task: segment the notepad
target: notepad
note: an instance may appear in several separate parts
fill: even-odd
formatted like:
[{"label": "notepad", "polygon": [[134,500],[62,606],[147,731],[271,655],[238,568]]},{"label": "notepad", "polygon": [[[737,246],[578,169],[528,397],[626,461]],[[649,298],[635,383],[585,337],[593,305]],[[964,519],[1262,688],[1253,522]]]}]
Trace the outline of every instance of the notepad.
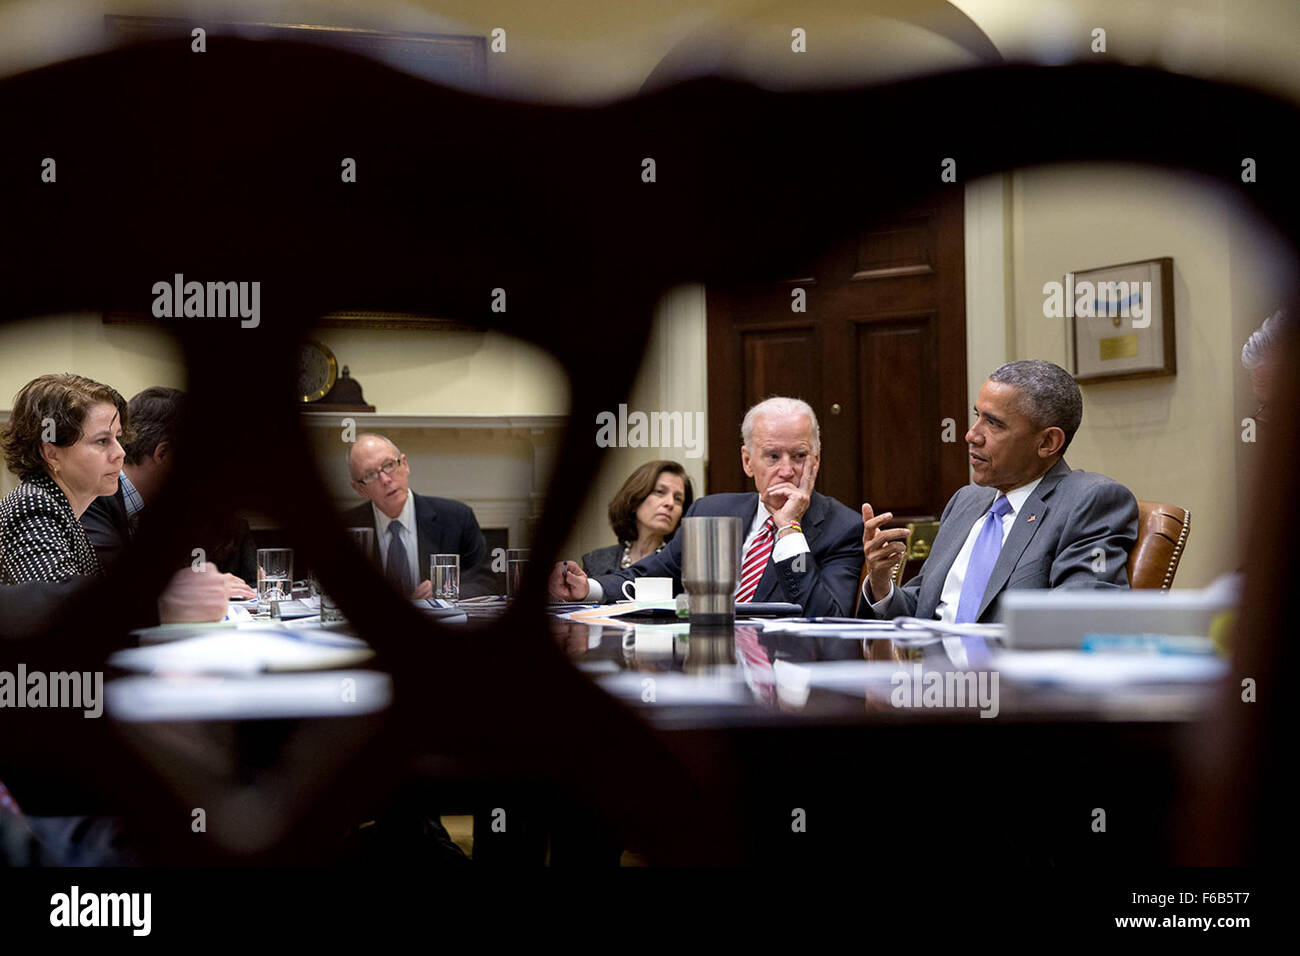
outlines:
[{"label": "notepad", "polygon": [[134,676],[112,680],[105,685],[105,711],[111,719],[129,722],[276,719],[298,719],[318,717],[353,717],[382,710],[391,704],[392,687],[390,675],[372,671],[342,670],[325,673],[288,674],[254,677],[156,677]]},{"label": "notepad", "polygon": [[328,634],[329,641],[314,640],[302,633],[291,634],[270,628],[246,627],[118,651],[109,657],[108,664],[121,669],[145,673],[166,672],[200,674],[252,675],[264,672],[310,670],[349,666],[369,659],[375,653],[364,641],[334,632]]}]

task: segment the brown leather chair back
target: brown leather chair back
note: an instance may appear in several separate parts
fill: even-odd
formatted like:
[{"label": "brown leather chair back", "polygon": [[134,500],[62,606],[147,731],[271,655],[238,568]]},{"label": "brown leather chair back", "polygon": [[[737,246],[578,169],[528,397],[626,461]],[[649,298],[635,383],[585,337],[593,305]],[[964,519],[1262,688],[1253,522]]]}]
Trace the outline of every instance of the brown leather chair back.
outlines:
[{"label": "brown leather chair back", "polygon": [[1138,500],[1139,511],[1137,539],[1129,557],[1127,570],[1130,586],[1135,589],[1167,589],[1171,587],[1190,531],[1190,511],[1172,504]]}]

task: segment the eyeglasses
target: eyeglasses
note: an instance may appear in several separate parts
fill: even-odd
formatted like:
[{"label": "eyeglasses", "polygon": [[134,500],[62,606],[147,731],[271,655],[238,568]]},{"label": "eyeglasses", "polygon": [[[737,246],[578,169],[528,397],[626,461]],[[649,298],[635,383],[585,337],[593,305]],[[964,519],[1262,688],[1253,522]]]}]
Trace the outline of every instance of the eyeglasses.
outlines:
[{"label": "eyeglasses", "polygon": [[359,478],[354,480],[363,485],[369,485],[378,479],[381,474],[391,476],[402,460],[406,456],[402,455],[397,459],[391,459],[385,462],[380,468],[369,471]]}]

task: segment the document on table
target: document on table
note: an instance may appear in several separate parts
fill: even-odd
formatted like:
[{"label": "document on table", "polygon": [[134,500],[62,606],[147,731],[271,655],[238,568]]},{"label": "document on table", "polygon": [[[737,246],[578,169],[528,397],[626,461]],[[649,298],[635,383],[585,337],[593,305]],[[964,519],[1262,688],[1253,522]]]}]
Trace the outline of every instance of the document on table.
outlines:
[{"label": "document on table", "polygon": [[901,636],[898,628],[888,621],[843,619],[835,621],[799,619],[755,619],[752,623],[756,626],[761,627],[764,633],[790,633],[814,636],[842,637],[848,639],[881,638],[897,638]]},{"label": "document on table", "polygon": [[891,640],[919,646],[937,642],[942,636],[927,627],[900,626],[896,621],[864,619],[821,619],[754,620],[754,624],[762,628],[765,633],[786,633],[817,637],[841,638],[848,640]]},{"label": "document on table", "polygon": [[317,640],[307,628],[291,632],[272,625],[263,625],[203,634],[182,639],[118,651],[107,659],[110,665],[121,669],[147,673],[166,672],[210,674],[250,675],[271,671],[311,670],[349,666],[369,659],[375,653],[364,641],[334,632],[326,632]]},{"label": "document on table", "polygon": [[109,681],[105,686],[105,710],[110,717],[118,721],[147,722],[194,720],[300,719],[316,717],[351,717],[383,710],[392,700],[392,683],[389,675],[375,671],[343,670],[338,671],[253,677],[170,675],[162,677],[132,676]]},{"label": "document on table", "polygon": [[1229,671],[1227,659],[1209,655],[1172,655],[1129,653],[1089,653],[1074,651],[1000,651],[993,656],[993,667],[1006,678],[1023,683],[1046,684],[1086,689],[1123,685],[1191,683],[1216,681]]},{"label": "document on table", "polygon": [[622,617],[650,612],[663,616],[667,620],[676,619],[676,602],[671,600],[654,602],[620,602],[615,604],[597,605],[566,613],[560,614],[561,618],[588,624],[617,624],[621,626],[630,626],[632,622],[619,621]]}]

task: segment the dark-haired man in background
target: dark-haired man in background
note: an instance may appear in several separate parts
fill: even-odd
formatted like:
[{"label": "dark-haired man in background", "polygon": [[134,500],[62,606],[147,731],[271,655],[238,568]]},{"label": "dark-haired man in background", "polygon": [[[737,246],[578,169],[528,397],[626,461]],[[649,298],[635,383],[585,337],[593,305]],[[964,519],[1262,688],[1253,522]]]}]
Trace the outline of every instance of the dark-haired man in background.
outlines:
[{"label": "dark-haired man in background", "polygon": [[[81,523],[103,566],[107,569],[117,559],[136,530],[143,511],[151,500],[156,500],[174,467],[177,442],[185,409],[185,393],[178,389],[156,386],[145,389],[129,399],[127,416],[131,434],[124,447],[125,457],[116,494],[97,498],[81,517]],[[236,553],[218,554],[226,548],[209,548],[209,554],[223,571],[237,570],[250,577],[255,575],[255,561],[250,568],[239,552],[241,541],[248,544],[247,525],[239,520],[240,527],[230,529],[222,538],[233,538]],[[224,577],[230,597],[253,597],[256,593],[239,574],[225,573]]]}]

